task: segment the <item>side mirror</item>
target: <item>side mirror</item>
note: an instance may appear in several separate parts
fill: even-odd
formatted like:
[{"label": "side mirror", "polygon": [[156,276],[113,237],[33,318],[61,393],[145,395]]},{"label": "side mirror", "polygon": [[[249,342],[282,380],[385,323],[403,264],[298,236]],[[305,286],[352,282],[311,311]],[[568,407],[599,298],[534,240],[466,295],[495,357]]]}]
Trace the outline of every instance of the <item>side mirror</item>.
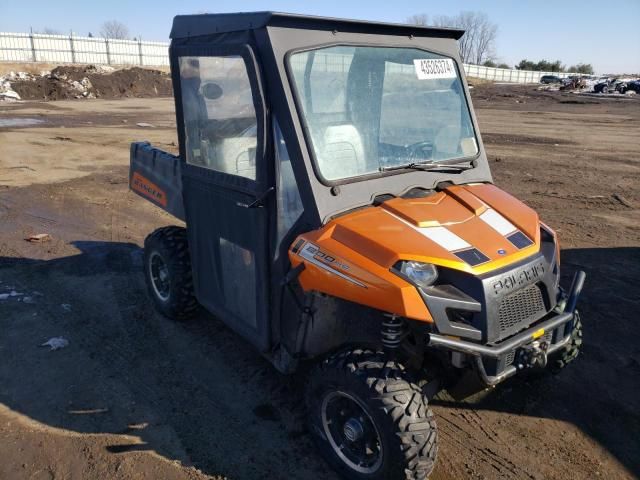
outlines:
[{"label": "side mirror", "polygon": [[215,100],[220,98],[223,94],[223,90],[218,84],[214,83],[208,83],[202,86],[202,90],[204,97],[210,100]]}]

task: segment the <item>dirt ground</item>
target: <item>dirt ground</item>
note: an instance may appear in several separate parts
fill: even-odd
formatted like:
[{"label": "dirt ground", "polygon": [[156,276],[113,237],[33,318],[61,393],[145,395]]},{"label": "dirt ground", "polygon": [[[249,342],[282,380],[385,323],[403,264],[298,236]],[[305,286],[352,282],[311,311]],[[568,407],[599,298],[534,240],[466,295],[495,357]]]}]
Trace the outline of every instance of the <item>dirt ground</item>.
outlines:
[{"label": "dirt ground", "polygon": [[[304,428],[300,377],[284,378],[218,319],[205,314],[190,324],[175,324],[157,315],[148,300],[141,271],[141,244],[149,231],[176,221],[127,190],[129,142],[144,139],[175,152],[176,137],[172,98],[0,104],[0,200],[0,371],[0,479],[209,479],[336,479],[316,453]],[[640,99],[603,100],[566,94],[534,92],[531,87],[482,86],[474,88],[474,101],[496,183],[534,207],[562,239],[563,278],[567,281],[577,267],[589,274],[580,306],[585,330],[585,347],[579,359],[558,376],[512,379],[484,396],[467,402],[433,401],[440,434],[440,450],[434,480],[483,479],[626,479],[640,476],[640,324],[637,320],[640,303]],[[38,345],[57,335],[69,339],[68,347],[54,352]],[[44,122],[24,128],[5,125],[14,118],[38,119]],[[23,239],[38,232],[51,234],[49,243],[29,243]],[[140,122],[154,124],[153,128],[137,127]]]}]

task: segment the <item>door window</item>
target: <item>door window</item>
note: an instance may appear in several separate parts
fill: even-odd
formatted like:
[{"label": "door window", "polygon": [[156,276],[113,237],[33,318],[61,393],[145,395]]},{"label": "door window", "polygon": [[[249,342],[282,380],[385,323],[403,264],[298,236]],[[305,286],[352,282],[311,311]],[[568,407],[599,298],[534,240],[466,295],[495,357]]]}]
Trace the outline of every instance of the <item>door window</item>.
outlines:
[{"label": "door window", "polygon": [[248,72],[243,57],[233,56],[184,56],[179,58],[179,64],[185,134],[186,163],[217,171],[256,180],[257,119]]},{"label": "door window", "polygon": [[288,151],[278,123],[274,121],[274,138],[276,157],[278,165],[277,206],[277,228],[278,234],[277,245],[279,245],[285,235],[291,228],[302,213],[303,207]]},{"label": "door window", "polygon": [[220,242],[220,255],[223,280],[223,298],[224,306],[230,311],[246,322],[253,328],[257,328],[256,311],[256,282],[257,278],[255,256],[254,252],[221,237]]}]

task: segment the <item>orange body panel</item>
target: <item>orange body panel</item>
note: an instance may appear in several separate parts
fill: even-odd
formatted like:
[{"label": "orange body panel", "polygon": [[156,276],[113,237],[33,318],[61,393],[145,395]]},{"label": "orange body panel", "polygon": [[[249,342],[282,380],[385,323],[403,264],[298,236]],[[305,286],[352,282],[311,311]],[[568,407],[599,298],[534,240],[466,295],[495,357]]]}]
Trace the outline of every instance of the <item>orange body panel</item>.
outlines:
[{"label": "orange body panel", "polygon": [[[302,288],[306,291],[318,291],[387,312],[418,320],[433,321],[430,314],[416,287],[390,270],[398,260],[414,260],[480,275],[501,268],[538,252],[540,245],[540,225],[537,213],[505,192],[490,184],[476,184],[463,186],[453,186],[424,198],[394,198],[383,203],[350,213],[333,220],[320,229],[299,236],[288,253],[294,267],[303,262],[307,265],[299,278]],[[477,249],[486,259],[479,264],[471,265],[455,254],[468,249]],[[528,237],[530,245],[519,248],[506,237],[518,231]]]}]

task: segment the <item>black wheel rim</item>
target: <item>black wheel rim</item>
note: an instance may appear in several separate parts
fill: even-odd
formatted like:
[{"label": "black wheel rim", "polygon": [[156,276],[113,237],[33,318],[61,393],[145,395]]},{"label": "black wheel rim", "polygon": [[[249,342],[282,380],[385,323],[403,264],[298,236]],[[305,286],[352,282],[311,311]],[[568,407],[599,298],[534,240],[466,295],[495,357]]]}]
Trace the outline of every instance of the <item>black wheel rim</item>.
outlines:
[{"label": "black wheel rim", "polygon": [[324,432],[335,454],[350,468],[360,473],[370,474],[378,470],[382,464],[383,452],[380,436],[374,422],[361,401],[348,393],[340,391],[328,392],[323,399],[321,409]]},{"label": "black wheel rim", "polygon": [[149,272],[152,286],[158,298],[163,301],[167,301],[169,299],[170,291],[170,278],[168,266],[160,254],[156,252],[152,252],[149,259]]}]

